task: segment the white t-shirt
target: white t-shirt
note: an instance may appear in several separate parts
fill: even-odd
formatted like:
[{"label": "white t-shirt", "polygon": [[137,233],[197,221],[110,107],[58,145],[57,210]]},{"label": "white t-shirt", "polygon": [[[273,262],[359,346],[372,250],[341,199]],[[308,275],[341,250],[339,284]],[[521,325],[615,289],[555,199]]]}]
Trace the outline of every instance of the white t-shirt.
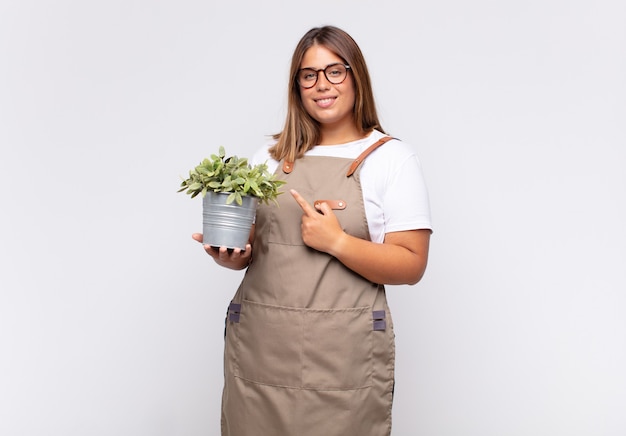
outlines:
[{"label": "white t-shirt", "polygon": [[[430,216],[429,200],[420,162],[413,147],[398,140],[391,140],[381,146],[369,155],[361,165],[361,182],[366,216],[372,241],[382,243],[386,233],[418,229],[428,229],[432,230]],[[368,137],[344,144],[317,146],[306,152],[306,156],[325,156],[355,159],[366,149],[385,135],[375,129]],[[252,165],[266,162],[272,174],[280,163],[270,157],[268,150],[275,142],[270,142],[255,154],[251,160]]]}]

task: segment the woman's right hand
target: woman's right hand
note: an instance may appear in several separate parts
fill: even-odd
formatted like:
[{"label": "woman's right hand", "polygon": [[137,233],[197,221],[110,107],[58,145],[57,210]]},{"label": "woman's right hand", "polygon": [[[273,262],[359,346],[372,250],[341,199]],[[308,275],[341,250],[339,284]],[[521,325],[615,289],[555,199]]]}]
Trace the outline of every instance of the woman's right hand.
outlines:
[{"label": "woman's right hand", "polygon": [[[230,249],[224,246],[217,248],[218,247],[213,247],[207,244],[203,244],[204,251],[214,259],[217,264],[224,267],[235,270],[239,270],[247,267],[250,262],[252,250],[251,244],[247,243],[244,251],[238,248]],[[199,233],[192,234],[192,238],[198,242],[203,243],[203,235]]]}]

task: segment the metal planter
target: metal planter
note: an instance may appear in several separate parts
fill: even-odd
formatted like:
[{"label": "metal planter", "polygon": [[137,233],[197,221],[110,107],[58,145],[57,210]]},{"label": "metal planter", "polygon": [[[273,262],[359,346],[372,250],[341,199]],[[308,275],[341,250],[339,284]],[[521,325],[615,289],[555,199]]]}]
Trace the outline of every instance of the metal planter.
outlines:
[{"label": "metal planter", "polygon": [[203,243],[216,247],[226,246],[228,248],[237,248],[244,249],[248,241],[249,234],[255,217],[258,198],[253,196],[244,196],[242,206],[236,203],[226,204],[229,193],[222,193],[208,192],[203,199]]}]

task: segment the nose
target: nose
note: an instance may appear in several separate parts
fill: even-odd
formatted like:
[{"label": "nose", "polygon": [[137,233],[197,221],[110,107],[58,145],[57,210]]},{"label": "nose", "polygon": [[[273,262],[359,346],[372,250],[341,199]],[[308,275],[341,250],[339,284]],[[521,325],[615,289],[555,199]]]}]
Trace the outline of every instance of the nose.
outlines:
[{"label": "nose", "polygon": [[319,90],[324,90],[329,89],[331,84],[328,80],[325,74],[324,70],[319,70],[317,73],[318,77],[317,75],[316,89]]}]

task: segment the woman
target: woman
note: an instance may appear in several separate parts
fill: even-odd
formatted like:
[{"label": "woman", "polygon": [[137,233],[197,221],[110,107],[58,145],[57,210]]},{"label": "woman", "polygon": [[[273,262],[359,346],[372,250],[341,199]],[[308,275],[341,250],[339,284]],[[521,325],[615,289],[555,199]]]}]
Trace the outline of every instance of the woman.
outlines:
[{"label": "woman", "polygon": [[[418,159],[411,147],[384,134],[377,117],[368,70],[359,47],[345,31],[329,26],[309,30],[296,47],[291,64],[288,112],[284,128],[255,158],[257,162],[267,161],[290,190],[279,197],[279,205],[260,205],[246,250],[203,247],[220,266],[248,270],[230,305],[227,320],[225,355],[225,381],[222,410],[222,434],[232,436],[373,436],[390,435],[394,377],[394,337],[392,321],[386,301],[384,284],[416,284],[426,269],[431,229],[427,196]],[[202,241],[201,234],[194,234],[194,239]]]}]

